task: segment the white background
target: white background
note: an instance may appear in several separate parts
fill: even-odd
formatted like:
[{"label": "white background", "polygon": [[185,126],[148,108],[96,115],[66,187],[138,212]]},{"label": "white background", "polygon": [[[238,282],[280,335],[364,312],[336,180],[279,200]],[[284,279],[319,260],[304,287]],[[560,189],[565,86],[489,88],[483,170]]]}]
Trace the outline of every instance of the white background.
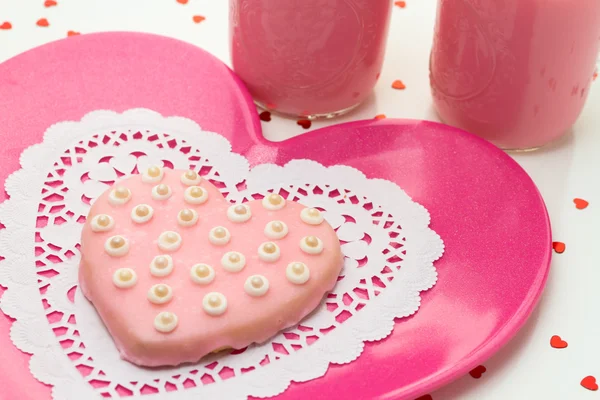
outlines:
[{"label": "white background", "polygon": [[[600,399],[600,393],[585,390],[578,384],[584,376],[593,375],[600,379],[600,264],[597,254],[600,237],[600,156],[600,78],[593,86],[586,108],[574,128],[574,133],[560,143],[534,153],[515,155],[515,159],[527,170],[539,187],[546,201],[552,221],[555,240],[565,242],[567,246],[565,254],[555,255],[547,288],[539,306],[523,330],[508,346],[485,364],[487,371],[479,380],[467,376],[431,395],[435,400],[450,399],[484,400],[499,399]],[[0,62],[38,45],[65,37],[70,30],[85,33],[114,30],[151,32],[184,40],[204,48],[229,64],[228,45],[228,0],[190,0],[185,6],[173,0],[57,0],[58,6],[46,8],[43,0],[0,0],[0,25],[7,20],[13,25],[11,30],[0,30]],[[407,0],[407,8],[394,7],[385,65],[374,98],[353,114],[330,122],[313,123],[312,129],[336,123],[359,119],[369,119],[379,114],[395,117],[436,120],[429,93],[428,76],[428,56],[433,33],[436,1],[432,0]],[[273,118],[271,122],[263,123],[264,134],[268,139],[278,141],[306,132],[295,121]],[[562,350],[552,349],[549,343],[551,335],[561,335],[570,345]],[[572,202],[576,196],[591,202],[586,210],[577,210]],[[393,90],[390,83],[399,78],[408,86],[404,91]],[[38,27],[35,22],[41,18],[48,18],[49,27]],[[207,20],[197,24],[192,21],[193,15],[203,15]]]}]

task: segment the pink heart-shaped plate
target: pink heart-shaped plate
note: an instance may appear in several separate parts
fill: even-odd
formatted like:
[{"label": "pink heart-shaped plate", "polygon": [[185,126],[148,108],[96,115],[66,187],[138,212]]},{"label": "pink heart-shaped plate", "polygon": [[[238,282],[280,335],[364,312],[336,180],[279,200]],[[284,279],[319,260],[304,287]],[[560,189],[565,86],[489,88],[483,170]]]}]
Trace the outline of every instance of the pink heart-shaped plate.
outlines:
[{"label": "pink heart-shaped plate", "polygon": [[[197,121],[204,129],[219,132],[232,143],[234,152],[244,154],[252,166],[267,162],[282,165],[292,159],[310,158],[325,165],[344,164],[360,169],[369,177],[386,179],[398,184],[416,201],[424,205],[431,214],[431,227],[445,240],[446,253],[436,264],[439,275],[437,286],[422,295],[422,306],[415,316],[397,323],[393,332],[386,340],[366,345],[363,354],[350,365],[331,366],[324,378],[292,385],[280,398],[378,398],[411,399],[430,391],[464,374],[490,356],[515,335],[532,311],[544,287],[551,258],[551,234],[548,216],[540,194],[527,174],[508,156],[483,140],[462,131],[433,122],[398,120],[362,121],[325,128],[281,143],[270,143],[263,138],[257,113],[249,95],[231,71],[218,60],[192,45],[164,37],[130,33],[105,33],[72,37],[37,48],[0,64],[0,146],[3,162],[0,178],[19,168],[18,156],[24,148],[42,140],[42,134],[53,123],[66,120],[78,120],[88,112],[99,109],[122,111],[132,108],[148,108],[167,116],[178,115]],[[0,318],[0,346],[4,352],[0,372],[4,378],[1,390],[10,398],[50,399],[50,389],[34,380],[27,367],[28,358],[9,343],[9,318]]]}]

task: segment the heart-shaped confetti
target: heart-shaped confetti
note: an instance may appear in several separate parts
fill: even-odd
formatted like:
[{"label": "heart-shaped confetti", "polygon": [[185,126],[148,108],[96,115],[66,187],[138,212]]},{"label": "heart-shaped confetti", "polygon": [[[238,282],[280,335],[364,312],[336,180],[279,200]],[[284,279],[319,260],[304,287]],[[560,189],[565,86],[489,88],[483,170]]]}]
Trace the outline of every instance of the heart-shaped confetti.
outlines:
[{"label": "heart-shaped confetti", "polygon": [[425,395],[421,396],[418,398],[414,400],[433,400],[433,397],[429,394],[427,394]]},{"label": "heart-shaped confetti", "polygon": [[80,35],[80,32],[70,30],[70,31],[67,32],[67,35],[68,37]]},{"label": "heart-shaped confetti", "polygon": [[199,15],[195,15],[194,17],[193,15],[193,21],[198,24],[199,23],[200,23],[206,19],[204,16]]},{"label": "heart-shaped confetti", "polygon": [[177,2],[184,5],[188,3],[188,0],[176,0]]},{"label": "heart-shaped confetti", "polygon": [[302,119],[297,121],[297,125],[298,125],[304,128],[304,129],[308,129],[310,128],[312,124],[310,120],[306,119]]},{"label": "heart-shaped confetti", "polygon": [[37,26],[44,27],[48,27],[49,25],[49,23],[47,19],[45,18],[40,18],[36,23]]},{"label": "heart-shaped confetti", "polygon": [[44,6],[48,8],[51,7],[57,6],[58,3],[56,1],[52,0],[47,0],[44,2]]},{"label": "heart-shaped confetti", "polygon": [[267,194],[263,199],[236,205],[230,204],[216,187],[195,172],[164,169],[152,165],[141,175],[135,175],[120,181],[117,187],[110,188],[94,202],[83,230],[81,244],[80,287],[97,309],[124,358],[136,364],[148,366],[173,365],[197,360],[211,352],[227,348],[241,349],[255,342],[263,342],[281,330],[297,323],[318,306],[324,294],[335,285],[343,263],[340,244],[336,232],[317,209],[307,208],[276,193]]},{"label": "heart-shaped confetti", "polygon": [[573,201],[577,209],[581,210],[587,208],[589,204],[589,202],[583,199],[579,198],[575,198]]},{"label": "heart-shaped confetti", "polygon": [[473,378],[478,379],[486,372],[486,368],[482,365],[479,365],[469,372],[469,373]]},{"label": "heart-shaped confetti", "polygon": [[581,386],[589,390],[593,391],[597,391],[599,387],[594,376],[588,376],[584,378],[583,378],[581,382]]},{"label": "heart-shaped confetti", "polygon": [[404,1],[396,1],[394,4],[397,6],[401,8],[405,8],[406,6],[406,2]]},{"label": "heart-shaped confetti", "polygon": [[565,252],[566,247],[565,243],[561,242],[553,242],[552,245],[553,249],[556,253],[561,254]]},{"label": "heart-shaped confetti", "polygon": [[556,335],[555,335],[551,337],[550,343],[551,347],[558,349],[562,349],[568,347],[568,343],[561,338],[560,336]]},{"label": "heart-shaped confetti", "polygon": [[271,121],[271,113],[268,111],[262,111],[259,116],[260,120],[267,122]]},{"label": "heart-shaped confetti", "polygon": [[397,90],[404,90],[406,87],[402,81],[400,80],[395,80],[392,84],[392,88],[393,88]]},{"label": "heart-shaped confetti", "polygon": [[0,24],[0,29],[3,30],[10,30],[12,28],[12,24],[9,22],[2,22],[4,23]]}]

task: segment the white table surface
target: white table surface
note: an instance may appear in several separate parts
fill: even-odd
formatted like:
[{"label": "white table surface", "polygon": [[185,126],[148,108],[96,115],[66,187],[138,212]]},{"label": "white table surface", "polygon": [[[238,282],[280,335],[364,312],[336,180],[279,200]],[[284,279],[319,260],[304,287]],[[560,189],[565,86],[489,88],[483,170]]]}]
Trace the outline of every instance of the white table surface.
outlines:
[{"label": "white table surface", "polygon": [[[573,130],[574,134],[558,144],[538,152],[513,156],[533,178],[544,196],[552,222],[555,240],[567,243],[564,254],[555,254],[546,291],[537,309],[519,335],[494,357],[483,364],[488,370],[479,380],[468,375],[430,395],[434,400],[453,399],[477,400],[510,399],[600,399],[600,392],[588,391],[579,385],[583,377],[590,375],[600,378],[600,266],[596,254],[600,237],[600,156],[600,78],[593,86],[585,109]],[[39,45],[66,37],[68,31],[87,33],[103,31],[136,31],[156,33],[184,40],[207,50],[229,64],[228,43],[228,0],[189,0],[185,5],[172,0],[57,0],[57,6],[45,7],[44,0],[0,0],[0,24],[9,21],[13,28],[0,31],[0,62]],[[331,121],[312,123],[312,129],[336,123],[359,119],[369,119],[379,114],[395,117],[436,120],[431,101],[428,82],[428,55],[432,38],[436,0],[406,0],[406,8],[394,7],[385,65],[374,98],[351,115]],[[307,132],[294,121],[273,117],[272,121],[263,123],[264,136],[277,142]],[[549,346],[551,335],[561,335],[570,345],[560,351]],[[584,210],[577,210],[572,202],[575,197],[586,199],[591,204]],[[391,83],[400,78],[408,87],[402,91],[391,89]],[[45,17],[50,25],[42,28],[35,23]],[[193,22],[193,15],[203,15],[206,19],[200,23]]]}]

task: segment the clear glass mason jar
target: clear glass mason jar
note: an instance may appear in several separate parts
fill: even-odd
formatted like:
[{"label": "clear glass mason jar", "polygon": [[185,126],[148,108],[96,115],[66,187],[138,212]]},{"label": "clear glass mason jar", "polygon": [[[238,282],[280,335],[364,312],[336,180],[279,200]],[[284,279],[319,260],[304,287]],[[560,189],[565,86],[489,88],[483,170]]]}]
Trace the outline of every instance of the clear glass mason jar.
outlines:
[{"label": "clear glass mason jar", "polygon": [[230,25],[232,68],[245,83],[259,106],[291,116],[315,117],[332,117],[351,110],[369,97],[380,73],[383,62],[392,5],[392,0],[230,0]]},{"label": "clear glass mason jar", "polygon": [[523,150],[538,148],[561,137],[576,121],[585,103],[593,76],[600,45],[600,0],[438,0],[438,11],[430,67],[430,80],[435,106],[440,117],[444,122],[482,136],[502,148]]}]

